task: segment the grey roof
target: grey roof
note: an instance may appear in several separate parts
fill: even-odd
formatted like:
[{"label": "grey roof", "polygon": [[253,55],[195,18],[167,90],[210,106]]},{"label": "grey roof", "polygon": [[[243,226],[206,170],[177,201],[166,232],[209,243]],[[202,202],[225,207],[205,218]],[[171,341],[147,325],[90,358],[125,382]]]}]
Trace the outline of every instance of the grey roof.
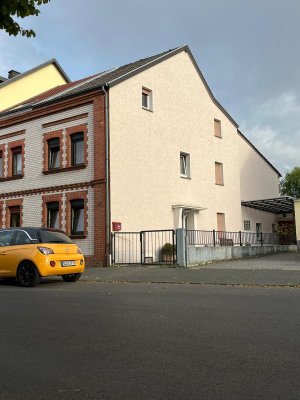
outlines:
[{"label": "grey roof", "polygon": [[[71,88],[66,86],[65,92],[62,85],[62,90],[55,94],[33,104],[29,101],[23,103],[24,108],[33,107],[41,107],[47,104],[61,100],[79,94],[102,88],[104,86],[111,87],[167,59],[183,51],[187,52],[190,57],[193,64],[196,69],[212,100],[221,111],[228,117],[235,127],[239,126],[229,114],[215,98],[208,85],[193,56],[188,46],[184,44],[184,46],[179,47],[136,61],[108,71],[103,72],[94,76],[90,79],[80,80],[78,85],[73,85]],[[2,113],[3,116],[14,112],[15,111],[21,111],[22,106]]]},{"label": "grey roof", "polygon": [[286,196],[285,197],[281,197],[268,199],[254,200],[248,201],[243,201],[241,202],[242,206],[244,206],[260,210],[277,214],[284,214],[293,213],[294,209],[294,200],[292,197]]}]

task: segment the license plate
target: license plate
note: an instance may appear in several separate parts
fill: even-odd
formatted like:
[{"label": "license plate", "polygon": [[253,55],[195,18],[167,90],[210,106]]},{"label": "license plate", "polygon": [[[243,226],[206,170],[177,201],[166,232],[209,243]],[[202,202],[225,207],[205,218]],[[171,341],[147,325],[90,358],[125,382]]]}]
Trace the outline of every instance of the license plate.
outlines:
[{"label": "license plate", "polygon": [[61,266],[63,267],[76,266],[76,262],[74,261],[61,261]]}]

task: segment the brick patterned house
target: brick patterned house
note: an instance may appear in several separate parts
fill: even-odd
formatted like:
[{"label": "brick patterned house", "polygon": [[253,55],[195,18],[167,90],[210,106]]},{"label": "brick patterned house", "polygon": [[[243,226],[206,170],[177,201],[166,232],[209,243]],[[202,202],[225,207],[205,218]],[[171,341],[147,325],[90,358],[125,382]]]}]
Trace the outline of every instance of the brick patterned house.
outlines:
[{"label": "brick patterned house", "polygon": [[188,47],[184,46],[74,82],[59,86],[20,104],[15,108],[0,114],[0,224],[4,227],[19,224],[26,226],[51,226],[65,230],[82,249],[88,260],[104,264],[109,262],[111,222],[120,222],[124,231],[186,227],[192,229],[224,229],[234,231],[242,229],[245,221],[249,230],[255,231],[258,223],[268,233],[276,222],[276,214],[241,206],[241,201],[277,197],[279,173],[244,136],[238,129],[238,125],[214,97]]}]

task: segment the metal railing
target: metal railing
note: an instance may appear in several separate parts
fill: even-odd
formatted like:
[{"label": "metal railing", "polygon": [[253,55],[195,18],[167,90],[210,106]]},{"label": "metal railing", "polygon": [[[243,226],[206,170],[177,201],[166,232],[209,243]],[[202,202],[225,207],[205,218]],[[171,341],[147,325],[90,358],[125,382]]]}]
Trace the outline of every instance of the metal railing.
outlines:
[{"label": "metal railing", "polygon": [[176,232],[172,229],[167,229],[165,230],[154,230],[135,232],[114,232],[112,235],[112,263],[117,265],[120,264],[176,264]]},{"label": "metal railing", "polygon": [[290,244],[294,244],[293,238],[289,237],[284,237],[277,233],[265,233],[261,232],[257,233],[249,232],[241,232],[243,231],[236,232],[218,231],[214,230],[210,231],[196,230],[186,230],[187,238],[187,244],[192,245],[215,246],[232,246],[237,245],[241,246],[254,245],[259,245]]}]

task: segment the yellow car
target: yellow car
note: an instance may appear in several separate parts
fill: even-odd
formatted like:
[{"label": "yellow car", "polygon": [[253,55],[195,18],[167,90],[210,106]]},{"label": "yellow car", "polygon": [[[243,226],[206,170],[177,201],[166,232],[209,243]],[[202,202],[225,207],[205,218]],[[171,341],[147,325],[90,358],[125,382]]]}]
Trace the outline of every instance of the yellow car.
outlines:
[{"label": "yellow car", "polygon": [[53,276],[55,275],[62,276],[63,280],[67,282],[74,282],[78,280],[84,270],[85,266],[84,258],[78,246],[72,242],[70,238],[61,231],[48,228],[35,228],[31,227],[25,228],[16,228],[0,229],[0,278],[16,278],[18,282],[21,286],[28,287],[36,286],[40,281],[41,277]]}]

